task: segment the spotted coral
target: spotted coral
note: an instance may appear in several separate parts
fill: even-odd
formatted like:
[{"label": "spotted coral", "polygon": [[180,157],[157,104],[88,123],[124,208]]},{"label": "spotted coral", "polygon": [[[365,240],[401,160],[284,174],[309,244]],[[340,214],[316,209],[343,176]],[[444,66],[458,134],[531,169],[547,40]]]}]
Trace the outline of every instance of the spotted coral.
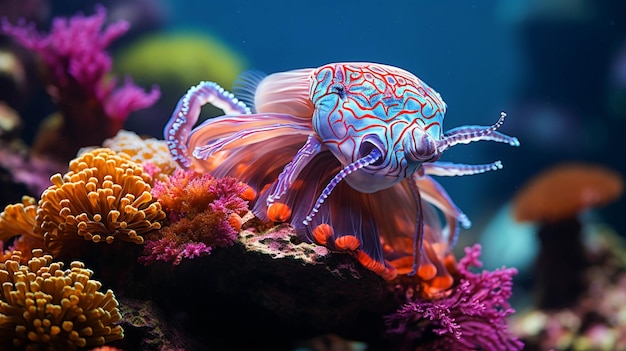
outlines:
[{"label": "spotted coral", "polygon": [[33,258],[29,260],[27,265],[20,264],[22,253],[15,250],[11,258],[0,264],[0,281],[2,285],[0,292],[0,339],[7,350],[73,350],[88,346],[99,346],[112,341],[123,338],[123,330],[117,323],[122,319],[118,309],[118,303],[112,291],[100,292],[101,283],[91,279],[93,272],[85,268],[82,262],[72,262],[69,269],[63,270],[63,262],[52,262],[52,256],[43,254],[43,250],[33,250]]},{"label": "spotted coral", "polygon": [[422,350],[457,350],[461,351],[480,350],[491,351],[506,350],[513,351],[522,349],[523,345],[508,329],[506,317],[514,312],[508,301],[512,293],[512,276],[518,272],[513,268],[496,270],[492,272],[484,271],[479,274],[470,271],[471,266],[480,267],[480,244],[465,249],[466,256],[460,260],[458,267],[460,277],[457,285],[453,287],[448,296],[433,300],[414,299],[407,303],[394,313],[385,317],[389,333],[400,337],[405,349]]},{"label": "spotted coral", "polygon": [[129,156],[123,153],[118,153],[106,148],[100,148],[84,154],[70,162],[69,172],[64,175],[56,174],[50,178],[54,184],[42,194],[36,218],[38,226],[35,231],[42,233],[46,244],[55,253],[71,247],[71,243],[75,243],[81,239],[97,242],[112,243],[115,239],[140,244],[144,242],[143,234],[162,227],[160,223],[165,217],[160,205],[151,195],[150,177],[139,164],[132,161]]},{"label": "spotted coral", "polygon": [[144,247],[144,252],[139,261],[145,264],[151,264],[157,261],[171,262],[175,265],[179,264],[183,258],[192,258],[209,254],[213,247],[220,247],[232,245],[237,239],[238,232],[241,228],[242,217],[248,212],[248,203],[244,198],[249,197],[248,186],[231,177],[223,178],[215,178],[208,174],[202,174],[191,171],[178,170],[164,182],[157,181],[152,193],[167,212],[171,223],[148,237]]}]

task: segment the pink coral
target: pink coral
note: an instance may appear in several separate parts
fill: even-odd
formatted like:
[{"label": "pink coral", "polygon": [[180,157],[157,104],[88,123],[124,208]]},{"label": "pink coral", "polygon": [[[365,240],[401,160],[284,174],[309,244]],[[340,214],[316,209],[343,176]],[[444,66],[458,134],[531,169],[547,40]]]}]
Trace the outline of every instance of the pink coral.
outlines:
[{"label": "pink coral", "polygon": [[246,192],[247,186],[233,178],[215,178],[208,174],[202,174],[191,171],[178,170],[164,181],[156,181],[152,194],[168,213],[169,224],[149,237],[145,243],[143,255],[138,261],[145,264],[151,264],[157,261],[170,262],[177,266],[185,257],[189,259],[210,254],[213,247],[222,247],[232,245],[237,239],[237,234],[241,227],[241,218],[248,210],[248,203],[244,199]]},{"label": "pink coral", "polygon": [[416,299],[408,302],[396,312],[386,317],[388,333],[401,336],[405,348],[419,350],[454,350],[465,351],[481,349],[486,351],[509,350],[521,350],[523,345],[508,329],[506,318],[514,312],[508,301],[512,293],[512,278],[517,272],[514,268],[502,269],[491,272],[474,273],[469,270],[472,266],[481,267],[480,257],[481,247],[477,244],[465,249],[466,256],[460,260],[458,267],[460,278],[448,296],[434,300],[426,300]]},{"label": "pink coral", "polygon": [[131,27],[127,21],[118,21],[102,30],[107,14],[105,7],[97,6],[95,15],[88,17],[79,14],[69,20],[65,18],[55,18],[49,35],[37,33],[33,26],[21,23],[16,26],[11,25],[7,20],[2,22],[2,31],[12,36],[20,43],[40,56],[50,71],[52,84],[59,89],[63,89],[75,82],[83,89],[88,96],[96,98],[103,106],[109,117],[120,120],[125,120],[129,113],[135,110],[151,106],[160,96],[159,90],[156,86],[147,94],[133,84],[129,77],[122,87],[115,89],[116,79],[107,80],[106,75],[110,73],[112,66],[112,60],[105,50],[112,42],[124,34]]},{"label": "pink coral", "polygon": [[122,127],[129,114],[133,111],[153,105],[160,96],[160,91],[156,85],[147,93],[133,84],[131,79],[127,78],[122,86],[118,87],[116,78],[110,76],[112,65],[112,57],[105,51],[110,44],[125,33],[129,28],[129,22],[119,21],[103,28],[107,13],[105,7],[97,6],[95,15],[87,16],[79,14],[69,19],[55,17],[49,34],[37,32],[33,24],[28,25],[22,21],[13,26],[4,18],[1,24],[0,32],[9,35],[22,45],[39,56],[43,65],[44,79],[50,93],[59,106],[62,113],[62,121],[51,119],[40,132],[33,147],[35,154],[53,154],[64,161],[74,156],[79,147],[101,142],[106,138],[114,136]]}]

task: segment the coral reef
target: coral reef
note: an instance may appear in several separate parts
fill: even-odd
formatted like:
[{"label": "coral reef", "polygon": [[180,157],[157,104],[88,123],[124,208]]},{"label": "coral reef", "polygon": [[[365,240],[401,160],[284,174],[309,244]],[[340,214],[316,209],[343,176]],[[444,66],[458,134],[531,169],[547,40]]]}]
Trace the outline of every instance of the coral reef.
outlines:
[{"label": "coral reef", "polygon": [[[152,301],[156,301],[168,319],[175,318],[177,327],[202,344],[210,345],[217,350],[264,348],[276,350],[291,350],[297,341],[330,332],[355,340],[360,340],[369,344],[381,346],[381,315],[393,312],[397,305],[393,292],[385,280],[358,264],[354,257],[347,253],[330,253],[326,248],[300,241],[291,226],[283,225],[269,232],[258,233],[251,229],[244,231],[233,245],[214,249],[210,255],[187,260],[174,267],[165,262],[156,262],[147,267],[143,280],[149,288],[138,289],[144,298],[147,290]],[[242,329],[234,326],[254,326],[254,335],[263,335],[263,338],[241,338]],[[203,301],[189,309],[188,301]]]},{"label": "coral reef", "polygon": [[117,346],[126,350],[145,350],[184,351],[205,349],[208,346],[195,343],[187,337],[181,330],[177,330],[169,320],[167,320],[157,305],[153,301],[142,299],[131,299],[120,297],[120,312],[122,316],[120,324],[124,329],[124,339],[116,343]]},{"label": "coral reef", "polygon": [[[106,49],[129,29],[124,21],[105,25],[106,9],[97,6],[95,15],[55,20],[49,34],[36,32],[33,25],[2,23],[1,31],[38,56],[45,85],[60,110],[44,123],[31,150],[25,143],[0,146],[0,164],[13,180],[27,185],[31,195],[6,208],[0,216],[1,261],[0,348],[61,350],[84,349],[111,343],[95,350],[224,350],[254,348],[290,350],[299,345],[321,345],[332,342],[334,346],[392,350],[439,348],[448,349],[519,350],[522,344],[507,330],[506,318],[513,312],[508,303],[513,268],[473,274],[469,266],[479,266],[479,247],[470,248],[458,264],[451,249],[459,225],[470,223],[436,182],[426,175],[448,170],[449,164],[424,165],[420,176],[401,184],[383,196],[352,190],[344,179],[353,170],[326,150],[307,166],[298,166],[295,157],[313,129],[306,117],[259,118],[245,113],[240,117],[253,124],[253,131],[266,130],[262,135],[242,135],[238,118],[223,120],[225,130],[214,129],[220,142],[234,147],[252,142],[247,148],[213,155],[205,167],[220,171],[212,174],[179,169],[165,142],[121,130],[131,112],[153,105],[159,96],[157,87],[146,93],[128,78],[121,83],[111,73],[112,61]],[[118,67],[151,79],[158,70],[170,90],[189,85],[199,69],[228,84],[243,64],[238,57],[203,37],[173,35],[147,41],[126,51]],[[518,140],[496,132],[503,118],[496,125],[482,129],[472,126],[454,130],[444,138],[466,138],[478,131],[488,139],[516,145]],[[15,138],[20,124],[14,112],[0,105],[0,129],[6,138]],[[208,93],[217,94],[216,106],[242,107],[226,92],[213,85]],[[499,163],[463,168],[467,175],[500,167]],[[20,86],[18,61],[13,63],[11,83]],[[183,63],[153,59],[171,52]],[[292,192],[271,189],[278,177]],[[435,92],[423,97],[427,102],[440,101]],[[120,307],[111,290],[100,292],[102,287],[115,289],[121,301]],[[282,132],[291,135],[291,143],[278,140]],[[241,338],[252,330],[264,338]],[[307,96],[309,86],[298,85],[295,89]],[[459,140],[439,144],[443,150]],[[302,233],[304,220],[312,231]],[[196,69],[188,69],[195,61],[203,64]],[[306,113],[314,106],[306,99]],[[400,209],[389,214],[388,205]],[[202,133],[195,133],[192,146]],[[439,121],[430,130],[440,130]]]},{"label": "coral reef", "polygon": [[2,286],[0,293],[0,339],[5,350],[74,350],[88,346],[99,346],[123,337],[123,329],[117,325],[122,318],[117,308],[118,304],[112,291],[100,292],[101,283],[91,279],[93,272],[85,268],[82,262],[72,262],[69,269],[63,270],[63,263],[52,262],[52,256],[43,254],[42,250],[33,250],[33,256],[25,266],[21,264],[21,252],[15,250],[11,258],[0,264],[0,279]]}]

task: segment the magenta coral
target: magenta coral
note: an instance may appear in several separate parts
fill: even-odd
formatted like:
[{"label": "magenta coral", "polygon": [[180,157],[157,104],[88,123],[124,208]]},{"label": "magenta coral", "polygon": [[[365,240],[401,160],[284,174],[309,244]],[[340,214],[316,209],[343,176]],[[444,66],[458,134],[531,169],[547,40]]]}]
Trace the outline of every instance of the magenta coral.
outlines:
[{"label": "magenta coral", "polygon": [[202,174],[191,171],[178,170],[164,181],[156,181],[152,194],[161,204],[168,214],[169,225],[154,233],[146,240],[143,255],[138,261],[145,264],[151,264],[157,261],[165,261],[177,265],[185,258],[189,259],[210,254],[213,247],[222,247],[232,245],[237,239],[238,232],[240,228],[241,218],[248,210],[248,202],[243,199],[247,186],[233,178],[215,178],[208,174]]},{"label": "magenta coral", "polygon": [[99,101],[110,118],[124,121],[132,111],[151,106],[161,95],[156,85],[148,95],[133,84],[129,77],[122,87],[115,89],[116,79],[107,80],[106,75],[110,73],[112,66],[112,60],[110,56],[105,50],[112,42],[124,34],[131,27],[127,21],[119,21],[102,29],[107,15],[105,7],[97,6],[95,15],[86,17],[80,13],[69,20],[65,18],[55,18],[49,35],[38,33],[33,26],[22,23],[14,26],[4,20],[2,24],[2,31],[12,36],[22,45],[38,54],[50,71],[51,84],[59,89],[65,89],[75,81],[87,95]]},{"label": "magenta coral", "polygon": [[119,21],[104,27],[107,13],[105,7],[97,6],[95,15],[89,16],[79,14],[71,18],[55,18],[49,33],[38,33],[33,24],[27,24],[22,21],[15,25],[10,24],[6,19],[2,20],[0,32],[12,37],[19,43],[39,56],[42,65],[43,79],[48,91],[59,106],[60,114],[53,115],[43,124],[32,146],[32,153],[36,155],[45,155],[64,162],[75,156],[79,148],[88,145],[99,144],[107,138],[113,137],[123,126],[130,113],[153,105],[160,96],[159,88],[155,85],[150,92],[146,92],[133,84],[129,76],[120,87],[117,78],[111,75],[112,58],[105,50],[129,29],[129,22]]},{"label": "magenta coral", "polygon": [[492,351],[505,350],[509,351],[522,350],[523,344],[508,329],[506,318],[514,312],[508,301],[512,293],[512,277],[518,272],[513,268],[504,268],[490,272],[474,273],[470,271],[470,267],[481,267],[480,257],[481,247],[477,244],[465,249],[466,256],[460,260],[458,267],[460,278],[448,296],[434,300],[424,300],[418,299],[410,301],[393,314],[386,317],[388,333],[400,336],[406,349],[425,350],[457,350],[461,351],[478,350]]}]

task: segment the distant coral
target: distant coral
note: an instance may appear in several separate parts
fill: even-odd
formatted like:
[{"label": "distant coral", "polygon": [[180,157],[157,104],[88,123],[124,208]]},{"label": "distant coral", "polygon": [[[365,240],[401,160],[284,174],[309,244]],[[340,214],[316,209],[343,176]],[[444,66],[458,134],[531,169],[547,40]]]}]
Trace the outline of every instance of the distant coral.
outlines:
[{"label": "distant coral", "polygon": [[117,308],[118,304],[112,291],[100,292],[101,283],[91,279],[93,272],[85,268],[82,262],[72,262],[69,269],[63,270],[63,262],[52,262],[52,256],[43,254],[43,250],[33,250],[33,258],[29,260],[27,265],[20,264],[22,253],[15,250],[11,258],[0,264],[0,280],[3,288],[0,292],[0,337],[4,350],[73,350],[89,346],[99,346],[112,341],[123,338],[123,329],[117,325],[122,318]]},{"label": "distant coral", "polygon": [[[40,157],[34,157],[30,155],[27,146],[20,143],[17,147],[12,144],[7,145],[0,142],[0,169],[5,169],[10,175],[11,179],[3,179],[7,190],[14,191],[19,191],[16,189],[23,185],[30,194],[41,194],[50,184],[50,174],[64,171],[68,165],[65,161],[60,162]],[[3,198],[8,195],[9,191],[2,190]]]},{"label": "distant coral", "polygon": [[102,142],[105,138],[113,136],[120,129],[131,112],[153,105],[161,95],[156,85],[148,94],[133,84],[131,79],[127,77],[123,86],[117,87],[117,78],[111,77],[112,59],[106,50],[112,42],[124,34],[129,28],[129,22],[119,21],[109,25],[103,29],[107,13],[104,7],[98,5],[94,16],[77,15],[69,19],[55,17],[49,34],[38,33],[32,24],[28,25],[22,22],[16,26],[3,19],[0,31],[14,38],[22,45],[40,56],[43,65],[44,79],[53,98],[58,103],[62,113],[43,125],[48,127],[42,129],[34,146],[35,153],[67,157],[75,155],[79,147]]},{"label": "distant coral", "polygon": [[143,138],[133,132],[124,130],[120,130],[115,137],[105,140],[103,146],[111,149],[117,152],[123,152],[130,156],[132,160],[143,165],[146,172],[150,174],[153,178],[158,178],[163,181],[166,176],[171,174],[177,169],[177,165],[173,159],[168,149],[167,142],[153,138]]},{"label": "distant coral", "polygon": [[496,270],[492,272],[484,271],[478,274],[470,271],[470,266],[479,267],[483,264],[479,261],[480,251],[480,244],[465,249],[466,256],[460,260],[458,267],[460,276],[458,284],[453,287],[448,296],[433,300],[416,299],[408,302],[396,312],[386,317],[386,321],[389,333],[400,337],[406,349],[419,350],[455,350],[462,351],[479,350],[492,351],[505,350],[509,351],[522,349],[523,345],[508,329],[506,318],[514,312],[507,300],[511,297],[512,277],[516,272],[514,268]]},{"label": "distant coral", "polygon": [[551,222],[575,217],[580,213],[591,208],[607,205],[620,197],[624,190],[624,177],[617,172],[603,166],[581,163],[563,163],[552,167],[538,174],[520,189],[513,200],[513,208],[514,216],[518,221]]},{"label": "distant coral", "polygon": [[183,258],[192,258],[209,254],[213,247],[232,245],[237,239],[238,232],[241,228],[241,219],[248,211],[248,205],[245,199],[248,186],[232,178],[215,178],[208,174],[202,174],[191,171],[178,170],[164,182],[156,181],[152,193],[168,214],[170,224],[147,237],[143,255],[139,261],[145,264],[149,264],[159,261],[171,262],[175,265],[179,264]]},{"label": "distant coral", "polygon": [[42,194],[37,211],[37,231],[43,234],[46,246],[56,253],[70,248],[78,241],[111,242],[118,240],[141,244],[145,241],[142,234],[161,227],[160,223],[165,217],[160,204],[154,200],[151,194],[150,177],[139,164],[135,163],[125,153],[118,153],[106,148],[100,148],[87,153],[71,161],[68,173],[64,175],[56,174],[51,179],[54,184]]}]

